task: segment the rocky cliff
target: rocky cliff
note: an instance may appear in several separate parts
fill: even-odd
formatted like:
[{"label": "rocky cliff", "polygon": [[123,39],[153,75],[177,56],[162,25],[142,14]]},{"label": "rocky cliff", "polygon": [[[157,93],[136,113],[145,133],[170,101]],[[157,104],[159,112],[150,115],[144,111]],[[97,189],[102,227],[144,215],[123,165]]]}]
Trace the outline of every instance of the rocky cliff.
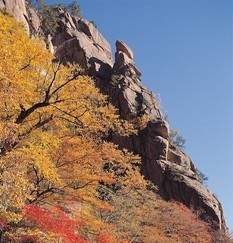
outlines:
[{"label": "rocky cliff", "polygon": [[[126,138],[112,135],[111,140],[120,146],[136,153],[140,154],[143,160],[142,173],[151,181],[158,186],[160,195],[166,199],[173,199],[182,202],[188,206],[200,212],[200,216],[205,220],[210,221],[214,227],[221,229],[225,229],[225,224],[221,205],[218,200],[200,181],[194,164],[187,154],[169,141],[169,125],[165,120],[159,106],[157,99],[141,82],[141,74],[134,62],[134,55],[132,50],[122,41],[116,41],[116,47],[115,60],[112,56],[111,46],[91,22],[84,19],[78,19],[71,16],[68,12],[61,8],[57,8],[59,19],[59,26],[54,35],[49,39],[50,47],[54,51],[56,58],[60,60],[64,63],[77,63],[81,65],[87,73],[95,78],[97,86],[105,93],[108,94],[110,100],[119,110],[121,117],[128,120],[147,114],[149,118],[147,125],[138,135],[134,135]],[[40,19],[37,15],[36,11],[26,6],[24,0],[0,0],[0,8],[5,10],[11,15],[24,24],[27,31],[34,35],[40,32]]]}]

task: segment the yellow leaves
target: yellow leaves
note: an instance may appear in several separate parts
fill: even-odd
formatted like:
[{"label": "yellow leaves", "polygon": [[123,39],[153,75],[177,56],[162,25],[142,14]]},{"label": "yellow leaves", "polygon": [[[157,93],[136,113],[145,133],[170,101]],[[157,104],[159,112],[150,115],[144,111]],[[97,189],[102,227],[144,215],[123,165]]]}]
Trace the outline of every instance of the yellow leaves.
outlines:
[{"label": "yellow leaves", "polygon": [[[18,170],[14,171],[15,167],[13,170],[11,167],[11,170],[4,171],[0,176],[1,183],[0,192],[1,198],[2,204],[1,202],[1,207],[6,209],[7,210],[9,206],[15,205],[15,206],[19,207],[25,203],[25,199],[28,199],[28,195],[24,193],[28,191],[28,182],[26,178],[25,172],[26,170],[24,172],[23,168],[18,168]],[[9,187],[11,187],[11,190],[9,190]]]},{"label": "yellow leaves", "polygon": [[122,150],[118,149],[118,146],[112,143],[110,143],[104,142],[102,148],[102,155],[105,161],[111,161],[121,165],[125,165],[125,166],[133,164],[140,164],[141,161],[139,156],[134,154],[133,153],[128,151],[125,149]]},{"label": "yellow leaves", "polygon": [[10,119],[13,123],[19,115],[21,113],[40,103],[41,105],[27,115],[21,122],[28,122],[29,129],[33,125],[32,120],[36,121],[46,113],[52,115],[57,120],[63,121],[62,126],[72,125],[75,126],[79,133],[95,135],[107,134],[110,130],[118,133],[122,135],[128,135],[135,132],[133,125],[128,122],[120,120],[116,108],[109,104],[105,95],[101,94],[95,86],[94,82],[89,76],[81,75],[82,71],[78,65],[72,66],[73,65],[65,66],[60,63],[54,63],[52,56],[41,44],[39,40],[29,39],[22,28],[16,24],[12,19],[1,14],[0,17],[0,49],[1,53],[0,70],[0,116],[4,119]]},{"label": "yellow leaves", "polygon": [[11,232],[7,232],[7,237],[10,239],[14,239],[15,242],[22,242],[22,240],[38,240],[39,242],[48,243],[55,243],[59,242],[58,236],[53,233],[47,233],[49,232],[44,233],[44,232],[36,228],[27,228],[29,229],[21,228],[17,228]]},{"label": "yellow leaves", "polygon": [[18,125],[13,123],[8,122],[8,123],[0,121],[0,149],[3,149],[10,148],[12,145],[13,147],[16,142],[17,144],[19,132],[18,129]]},{"label": "yellow leaves", "polygon": [[49,151],[51,152],[59,148],[60,142],[61,142],[57,136],[53,133],[49,131],[43,132],[40,130],[36,130],[32,132],[31,131],[30,136],[29,136],[24,139],[22,143],[22,146],[28,147],[32,147],[33,145],[39,148],[47,150],[51,150]]},{"label": "yellow leaves", "polygon": [[[79,190],[79,192],[77,193],[80,198],[84,201],[86,205],[90,204],[93,207],[109,211],[112,211],[113,209],[113,208],[110,203],[106,202],[101,200],[96,197],[93,197],[93,195],[88,195],[88,193],[83,190]],[[85,214],[85,210],[84,210],[81,212]],[[90,209],[90,206],[88,206],[85,207]]]},{"label": "yellow leaves", "polygon": [[131,168],[127,170],[127,178],[126,176],[123,180],[123,184],[126,185],[126,188],[141,189],[145,189],[147,185],[147,183],[146,181],[137,168],[132,168],[131,166]]},{"label": "yellow leaves", "polygon": [[125,137],[137,133],[137,125],[120,119],[117,109],[109,103],[108,97],[102,94],[95,86],[94,80],[84,74],[78,65],[65,66],[60,63],[54,63],[53,57],[43,46],[39,40],[29,39],[21,26],[17,24],[9,17],[0,14],[0,150],[0,208],[0,214],[12,221],[20,220],[22,216],[20,210],[28,203],[32,202],[36,203],[63,204],[69,204],[70,200],[81,201],[84,206],[83,216],[97,231],[107,228],[105,224],[94,215],[96,210],[113,211],[111,203],[100,199],[99,189],[100,183],[104,185],[119,185],[119,191],[128,191],[140,188],[144,188],[146,184],[137,167],[140,163],[140,157],[125,150],[121,150],[115,145],[103,140],[113,132]]},{"label": "yellow leaves", "polygon": [[4,116],[7,110],[11,116],[19,111],[19,104],[30,104],[32,101],[32,95],[34,100],[39,95],[35,91],[37,85],[35,81],[39,79],[41,75],[37,67],[39,65],[41,69],[46,67],[49,59],[51,59],[51,55],[42,45],[41,41],[29,39],[25,33],[22,27],[11,18],[0,13],[0,48],[1,52],[0,63],[0,109],[0,115]]},{"label": "yellow leaves", "polygon": [[58,185],[56,184],[61,184],[60,178],[57,172],[57,170],[53,162],[50,158],[50,154],[45,151],[41,149],[36,146],[32,146],[29,148],[25,148],[21,150],[21,152],[29,155],[30,154],[27,159],[29,160],[29,164],[31,164],[35,166],[35,167],[38,171],[39,176],[43,177],[46,180],[53,183],[53,184]]},{"label": "yellow leaves", "polygon": [[91,206],[85,206],[82,208],[81,217],[84,219],[85,223],[88,227],[92,234],[96,234],[97,232],[101,232],[103,230],[111,230],[111,225],[107,224],[101,220],[96,217],[95,214],[96,209]]},{"label": "yellow leaves", "polygon": [[32,132],[30,137],[26,139],[21,143],[21,147],[17,150],[23,155],[25,161],[27,161],[28,165],[33,165],[38,171],[39,175],[44,177],[47,180],[55,184],[57,184],[61,183],[60,180],[59,176],[57,172],[56,166],[53,161],[51,155],[58,149],[60,140],[53,134],[49,132],[44,133],[38,130],[37,130],[33,132]]},{"label": "yellow leaves", "polygon": [[0,215],[8,221],[12,222],[16,222],[22,219],[18,212],[25,204],[26,201],[31,199],[30,192],[33,188],[33,185],[29,181],[27,177],[27,169],[25,164],[19,163],[18,158],[15,154],[8,154],[3,161],[0,157],[0,182],[1,180],[0,189]]}]

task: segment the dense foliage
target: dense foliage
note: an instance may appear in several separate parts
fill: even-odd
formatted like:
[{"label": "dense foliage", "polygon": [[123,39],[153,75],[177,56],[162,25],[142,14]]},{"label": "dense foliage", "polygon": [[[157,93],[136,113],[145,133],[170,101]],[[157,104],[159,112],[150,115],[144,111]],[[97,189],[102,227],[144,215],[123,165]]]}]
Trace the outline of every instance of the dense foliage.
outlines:
[{"label": "dense foliage", "polygon": [[211,242],[212,238],[208,225],[200,221],[187,209],[182,206],[171,203],[166,203],[147,190],[148,184],[141,175],[139,171],[140,157],[125,150],[121,150],[115,145],[105,141],[110,133],[114,132],[126,137],[137,132],[139,125],[121,120],[116,109],[107,101],[107,97],[101,94],[90,77],[84,75],[79,66],[64,66],[60,63],[55,63],[52,56],[44,47],[40,40],[29,39],[21,26],[8,16],[0,14],[0,172],[0,242],[62,242],[73,243],[96,242],[100,243],[121,242],[175,242],[186,242],[189,236],[192,242]]},{"label": "dense foliage", "polygon": [[[12,224],[20,224],[24,218],[22,212],[26,205],[32,204],[45,205],[59,205],[67,208],[73,207],[72,202],[77,201],[77,205],[86,203],[80,214],[80,206],[77,207],[77,214],[88,221],[93,207],[97,207],[112,211],[111,204],[102,202],[98,197],[96,189],[100,182],[107,184],[119,183],[122,190],[144,186],[146,184],[136,167],[131,165],[140,162],[140,158],[126,151],[121,151],[114,145],[103,140],[112,131],[125,135],[136,132],[133,125],[119,119],[116,109],[107,102],[107,98],[96,89],[93,82],[89,77],[82,75],[82,70],[77,66],[64,66],[59,63],[54,63],[51,55],[38,40],[32,40],[27,37],[24,32],[11,18],[1,15],[0,24],[0,41],[1,58],[0,67],[0,95],[1,99],[0,106],[0,144],[1,148],[0,155],[1,182],[0,191],[1,197],[0,202],[1,218]],[[109,162],[113,163],[125,173],[120,177],[113,171],[103,170],[104,165]],[[98,230],[102,227],[101,223],[97,222]]]}]

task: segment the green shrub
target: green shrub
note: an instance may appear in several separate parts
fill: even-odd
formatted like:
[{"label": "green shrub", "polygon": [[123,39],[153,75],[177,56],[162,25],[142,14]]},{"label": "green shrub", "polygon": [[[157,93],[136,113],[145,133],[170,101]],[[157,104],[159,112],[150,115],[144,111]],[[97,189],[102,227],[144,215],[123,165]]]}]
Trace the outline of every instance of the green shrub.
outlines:
[{"label": "green shrub", "polygon": [[185,147],[185,143],[186,141],[183,137],[178,130],[172,129],[171,130],[169,135],[170,141],[171,143],[179,147],[179,148],[183,148]]}]

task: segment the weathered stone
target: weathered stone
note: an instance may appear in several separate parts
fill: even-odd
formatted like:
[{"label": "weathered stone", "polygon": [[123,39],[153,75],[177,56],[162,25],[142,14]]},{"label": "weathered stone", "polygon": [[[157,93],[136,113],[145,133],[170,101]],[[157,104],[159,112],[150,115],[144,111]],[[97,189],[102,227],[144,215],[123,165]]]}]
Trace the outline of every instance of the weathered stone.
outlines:
[{"label": "weathered stone", "polygon": [[133,59],[129,58],[127,54],[121,51],[117,51],[115,55],[115,61],[113,71],[116,74],[122,74],[124,75],[133,77],[135,79],[136,76],[139,79],[141,75],[141,73],[135,65]]},{"label": "weathered stone", "polygon": [[[78,22],[79,27],[81,31],[87,35],[88,37],[92,39],[95,44],[96,45],[100,48],[101,48],[104,53],[105,53],[109,60],[112,60],[112,53],[110,44],[108,42],[96,28],[92,23],[84,19],[80,19]],[[111,63],[112,65],[112,62]]]},{"label": "weathered stone", "polygon": [[116,58],[113,70],[112,80],[108,87],[111,100],[119,109],[121,117],[128,120],[143,114],[148,114],[151,119],[144,130],[140,131],[138,135],[134,135],[126,138],[113,135],[112,140],[120,146],[141,155],[143,161],[142,168],[142,172],[147,178],[158,186],[160,194],[166,199],[171,199],[179,201],[200,212],[203,219],[212,223],[213,227],[225,229],[225,224],[223,216],[223,211],[221,205],[214,195],[200,182],[196,169],[191,159],[180,149],[169,142],[169,128],[167,123],[161,114],[157,100],[148,90],[141,85],[140,80],[140,74],[131,71],[136,67],[133,60],[127,55],[121,49],[117,48]]},{"label": "weathered stone", "polygon": [[104,78],[105,79],[110,77],[111,73],[111,69],[113,65],[110,45],[99,32],[94,26],[94,25],[86,20],[80,19],[76,24],[73,19],[68,12],[58,8],[59,14],[59,26],[58,30],[52,38],[52,42],[54,46],[55,52],[56,57],[64,62],[77,63],[79,64],[92,75],[96,77]]},{"label": "weathered stone", "polygon": [[151,120],[148,124],[147,126],[156,136],[160,136],[166,139],[170,138],[169,137],[169,127],[168,123],[164,120]]},{"label": "weathered stone", "polygon": [[57,57],[65,59],[65,62],[71,62],[78,63],[96,78],[97,83],[101,90],[109,95],[110,100],[119,110],[121,117],[124,119],[130,120],[142,115],[146,114],[150,117],[150,121],[144,130],[140,131],[138,135],[133,135],[129,137],[120,137],[116,135],[112,135],[112,141],[118,144],[121,148],[125,148],[141,155],[143,161],[142,168],[142,172],[147,178],[158,186],[160,194],[167,199],[174,199],[184,203],[188,206],[201,211],[202,218],[210,221],[219,228],[225,227],[221,205],[215,197],[200,183],[196,170],[192,161],[185,153],[175,146],[169,143],[169,127],[166,121],[164,120],[159,107],[159,103],[152,93],[140,83],[141,73],[136,66],[133,59],[133,53],[127,45],[118,41],[116,50],[114,66],[112,65],[111,50],[109,45],[92,24],[85,20],[80,20],[75,24],[70,16],[61,13],[61,25],[59,31],[53,38],[53,42]]},{"label": "weathered stone", "polygon": [[188,168],[195,172],[196,170],[194,165],[190,157],[187,155],[180,149],[176,146],[171,144],[169,145],[168,156],[168,160],[185,168]]},{"label": "weathered stone", "polygon": [[2,11],[5,7],[5,1],[4,0],[0,0],[0,8]]},{"label": "weathered stone", "polygon": [[132,50],[127,46],[127,44],[122,41],[118,40],[116,42],[116,51],[118,52],[122,52],[126,54],[129,58],[133,60],[134,59],[134,55]]},{"label": "weathered stone", "polygon": [[159,120],[150,122],[144,130],[140,131],[138,135],[134,135],[126,138],[125,137],[113,136],[112,140],[120,146],[120,148],[125,148],[140,155],[143,159],[142,172],[146,177],[149,180],[158,186],[159,192],[162,197],[168,200],[172,199],[183,203],[189,207],[199,212],[201,218],[211,223],[214,228],[219,229],[225,229],[225,223],[223,215],[223,211],[220,203],[216,197],[200,182],[195,168],[192,161],[185,153],[174,146],[169,144],[168,140],[161,136],[164,132],[161,128],[161,123],[164,122]]},{"label": "weathered stone", "polygon": [[27,8],[28,18],[29,22],[30,34],[36,36],[40,34],[41,34],[41,22],[39,16],[34,8],[30,7]]},{"label": "weathered stone", "polygon": [[72,30],[70,29],[76,30],[77,27],[75,23],[74,18],[73,19],[71,15],[70,15],[68,11],[66,11],[62,8],[57,8],[57,11],[59,15],[60,28],[62,28],[59,30]]},{"label": "weathered stone", "polygon": [[112,70],[112,74],[111,81],[107,81],[101,88],[109,95],[112,103],[119,108],[120,115],[125,119],[129,120],[138,116],[145,114],[149,115],[152,120],[154,119],[161,118],[161,114],[159,109],[159,105],[156,99],[152,93],[146,88],[141,84],[140,79],[141,73],[139,72],[132,59],[129,58],[125,53],[121,51],[117,51],[115,55],[115,62]]},{"label": "weathered stone", "polygon": [[52,43],[52,39],[51,35],[48,35],[46,42],[48,50],[53,54],[54,54],[55,50],[54,52],[54,47]]},{"label": "weathered stone", "polygon": [[225,230],[225,222],[223,216],[223,211],[220,203],[214,195],[202,184],[201,184],[197,178],[196,172],[190,169],[188,170],[187,168],[169,161],[160,161],[160,164],[163,164],[159,170],[163,170],[163,178],[159,187],[162,194],[166,199],[171,199],[176,200],[182,202],[191,208],[198,211],[201,218],[209,222],[211,222],[213,227],[217,229],[221,228]]}]

